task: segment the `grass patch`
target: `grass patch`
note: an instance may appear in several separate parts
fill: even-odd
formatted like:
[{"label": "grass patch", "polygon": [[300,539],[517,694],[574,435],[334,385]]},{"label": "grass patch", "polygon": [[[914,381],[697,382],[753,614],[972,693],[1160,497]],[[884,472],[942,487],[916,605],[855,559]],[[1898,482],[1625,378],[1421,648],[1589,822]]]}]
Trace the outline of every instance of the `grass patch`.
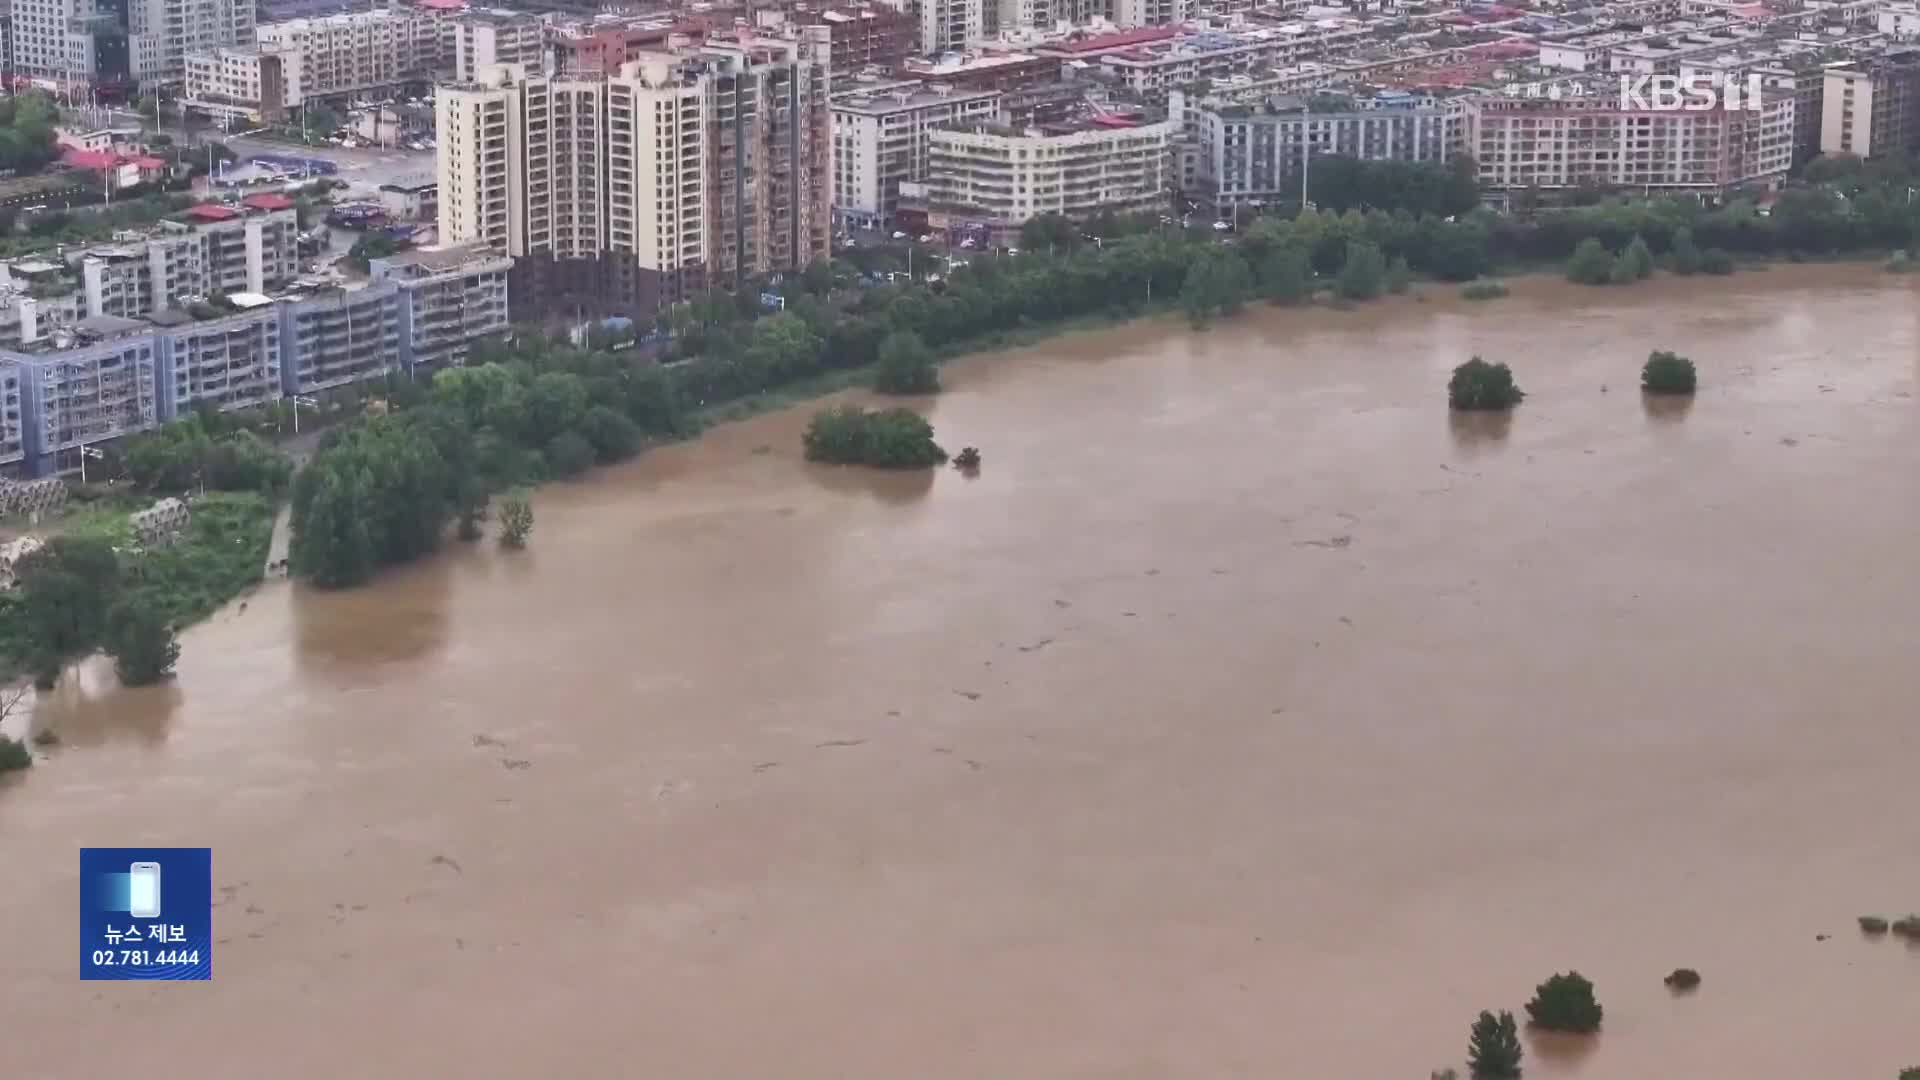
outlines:
[{"label": "grass patch", "polygon": [[1509,295],[1509,290],[1503,282],[1496,280],[1484,279],[1467,283],[1460,290],[1460,295],[1464,300],[1481,301],[1503,298]]},{"label": "grass patch", "polygon": [[150,550],[132,561],[125,572],[129,586],[148,591],[159,603],[170,621],[181,627],[204,618],[261,579],[277,508],[265,497],[254,493],[208,493],[193,500],[191,522],[181,537],[170,546]]}]

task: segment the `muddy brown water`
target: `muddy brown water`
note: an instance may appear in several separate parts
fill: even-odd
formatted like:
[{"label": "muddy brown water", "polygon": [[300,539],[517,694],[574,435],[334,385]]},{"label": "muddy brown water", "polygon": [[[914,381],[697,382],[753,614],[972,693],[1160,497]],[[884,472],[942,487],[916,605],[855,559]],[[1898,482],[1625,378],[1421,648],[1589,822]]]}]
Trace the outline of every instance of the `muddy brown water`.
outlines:
[{"label": "muddy brown water", "polygon": [[[1597,291],[1531,281],[1504,302],[1397,301],[1349,312],[1258,312],[1199,336],[1167,323],[1088,333],[958,365],[929,411],[945,442],[984,448],[983,470],[896,477],[809,467],[797,455],[805,408],[734,424],[582,483],[541,490],[530,551],[464,548],[343,595],[273,584],[189,633],[174,685],[126,692],[97,664],[42,706],[64,745],[0,792],[0,925],[7,926],[0,1073],[10,1077],[583,1077],[761,1078],[1188,1077],[1413,1078],[1459,1060],[1476,1010],[1520,1006],[1537,980],[1571,966],[1595,978],[1608,1014],[1598,1042],[1535,1046],[1529,1077],[1887,1079],[1920,1059],[1920,951],[1859,938],[1854,916],[1920,908],[1920,557],[1920,311],[1908,281],[1845,266]],[[219,898],[212,984],[82,984],[76,980],[76,846],[211,844]],[[1513,363],[1530,397],[1507,425],[1450,422],[1440,394],[1450,367],[1472,353]],[[1648,410],[1634,385],[1651,348],[1675,348],[1700,362],[1704,391],[1687,411]],[[1704,973],[1699,993],[1674,999],[1660,979],[1681,964]]]}]

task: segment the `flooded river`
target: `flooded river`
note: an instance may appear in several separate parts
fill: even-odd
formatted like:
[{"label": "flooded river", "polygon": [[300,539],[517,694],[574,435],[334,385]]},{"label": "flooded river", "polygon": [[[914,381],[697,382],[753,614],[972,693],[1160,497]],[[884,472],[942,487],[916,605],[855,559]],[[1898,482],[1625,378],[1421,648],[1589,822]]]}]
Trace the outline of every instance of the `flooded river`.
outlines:
[{"label": "flooded river", "polygon": [[[1199,336],[1169,322],[1089,333],[959,365],[930,413],[944,443],[982,447],[984,470],[895,477],[809,467],[797,455],[808,408],[758,418],[539,495],[532,549],[463,548],[344,595],[273,584],[189,633],[173,686],[124,692],[97,666],[43,706],[64,745],[0,789],[1,1075],[20,1077],[1220,1078],[1411,1080],[1460,1059],[1477,1010],[1520,1007],[1540,978],[1575,967],[1597,982],[1607,1026],[1597,1043],[1531,1047],[1528,1077],[1885,1080],[1920,1060],[1920,950],[1860,939],[1854,917],[1920,909],[1920,386],[1920,311],[1909,281],[1859,267],[1788,269],[1602,291],[1532,281],[1492,304],[1400,299],[1347,312],[1255,312]],[[216,981],[204,984],[83,984],[76,980],[76,846],[212,845]],[[1530,397],[1507,426],[1450,423],[1442,390],[1451,366],[1475,353],[1512,364]],[[1704,388],[1690,410],[1648,412],[1636,389],[1639,362],[1655,347],[1693,356]],[[1697,995],[1671,998],[1661,977],[1683,964],[1705,975]]]}]

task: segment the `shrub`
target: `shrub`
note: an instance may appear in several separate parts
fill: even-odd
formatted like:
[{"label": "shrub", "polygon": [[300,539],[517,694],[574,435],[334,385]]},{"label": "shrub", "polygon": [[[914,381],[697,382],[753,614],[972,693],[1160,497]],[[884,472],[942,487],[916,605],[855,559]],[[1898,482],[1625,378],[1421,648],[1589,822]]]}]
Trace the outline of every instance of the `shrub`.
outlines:
[{"label": "shrub", "polygon": [[885,468],[924,468],[947,461],[947,453],[934,442],[932,426],[922,417],[908,409],[866,410],[858,406],[847,405],[828,408],[816,413],[802,439],[807,459],[832,464],[862,464]]},{"label": "shrub", "polygon": [[1677,991],[1689,991],[1698,987],[1701,982],[1701,976],[1696,970],[1688,968],[1677,968],[1662,980],[1668,988]]},{"label": "shrub", "polygon": [[881,341],[875,387],[882,393],[897,395],[915,395],[937,393],[940,388],[939,376],[931,352],[919,336],[911,331],[896,331]]},{"label": "shrub", "polygon": [[1615,261],[1598,239],[1589,237],[1580,241],[1576,246],[1567,266],[1566,273],[1569,280],[1578,284],[1597,285],[1612,283]]},{"label": "shrub", "polygon": [[1705,251],[1701,258],[1700,268],[1703,273],[1718,275],[1726,275],[1734,273],[1735,266],[1732,256],[1723,249],[1712,248]]},{"label": "shrub", "polygon": [[1379,247],[1370,243],[1357,241],[1350,243],[1336,285],[1338,296],[1350,300],[1367,300],[1377,297],[1386,285],[1387,273],[1386,261]]},{"label": "shrub", "polygon": [[1894,935],[1914,941],[1920,941],[1920,915],[1911,914],[1903,918],[1893,921],[1890,925],[1890,930]]},{"label": "shrub", "polygon": [[1668,351],[1653,351],[1643,366],[1642,389],[1647,392],[1662,394],[1692,394],[1696,391],[1697,377],[1695,366],[1690,359]]},{"label": "shrub", "polygon": [[116,609],[110,619],[106,642],[108,652],[114,657],[116,670],[123,684],[129,686],[151,685],[170,675],[181,650],[162,612],[152,603],[137,600],[124,603]]},{"label": "shrub", "polygon": [[533,526],[534,519],[529,500],[524,492],[516,491],[507,494],[501,501],[498,515],[501,529],[500,542],[505,546],[513,548],[523,548]]},{"label": "shrub", "polygon": [[582,474],[594,464],[596,455],[593,446],[581,435],[571,431],[567,431],[554,436],[546,447],[544,456],[547,466],[555,477],[570,478]]},{"label": "shrub", "polygon": [[1509,1080],[1520,1075],[1520,1064],[1523,1054],[1512,1012],[1502,1011],[1497,1016],[1484,1010],[1471,1027],[1467,1064],[1475,1080]]},{"label": "shrub", "polygon": [[1402,256],[1395,256],[1389,264],[1386,274],[1386,287],[1388,292],[1395,294],[1404,294],[1411,285],[1411,271],[1406,259]]},{"label": "shrub", "polygon": [[1698,273],[1702,268],[1702,255],[1693,237],[1691,229],[1681,228],[1675,233],[1671,243],[1671,251],[1670,266],[1674,273],[1682,275],[1690,275]]},{"label": "shrub", "polygon": [[1477,356],[1455,368],[1448,386],[1449,405],[1452,409],[1472,411],[1503,410],[1518,404],[1524,397],[1524,393],[1515,383],[1510,368],[1505,363],[1489,364]]},{"label": "shrub", "polygon": [[1464,285],[1460,292],[1461,298],[1472,301],[1480,301],[1506,297],[1509,291],[1503,282],[1495,280],[1477,280]]},{"label": "shrub", "polygon": [[1880,936],[1888,932],[1889,926],[1888,920],[1879,916],[1859,916],[1858,923],[1861,931],[1870,936]]},{"label": "shrub", "polygon": [[630,457],[639,449],[641,434],[639,427],[623,413],[605,405],[595,405],[588,410],[583,419],[583,433],[597,460],[603,463],[613,463]]},{"label": "shrub", "polygon": [[1531,1025],[1545,1030],[1579,1033],[1590,1033],[1598,1030],[1602,1021],[1603,1009],[1594,996],[1593,983],[1576,972],[1554,975],[1538,986],[1534,997],[1526,1006]]},{"label": "shrub", "polygon": [[1634,280],[1646,279],[1652,275],[1654,267],[1653,257],[1644,239],[1636,234],[1620,257],[1621,261],[1626,265]]},{"label": "shrub", "polygon": [[29,768],[34,763],[31,753],[24,743],[0,734],[0,773]]},{"label": "shrub", "polygon": [[964,469],[973,469],[979,466],[981,459],[979,448],[969,446],[964,448],[954,459],[954,466]]},{"label": "shrub", "polygon": [[1920,1080],[1920,1066],[1907,1068],[1902,1070],[1899,1075],[1898,1080]]}]

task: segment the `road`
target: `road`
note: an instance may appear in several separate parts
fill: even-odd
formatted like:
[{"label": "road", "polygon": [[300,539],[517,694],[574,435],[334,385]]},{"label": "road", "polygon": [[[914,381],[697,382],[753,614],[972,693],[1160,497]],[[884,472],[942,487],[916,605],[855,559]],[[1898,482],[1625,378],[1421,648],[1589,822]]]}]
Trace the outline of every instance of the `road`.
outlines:
[{"label": "road", "polygon": [[349,182],[356,189],[375,189],[387,182],[408,178],[431,177],[435,170],[435,154],[433,150],[417,151],[383,148],[352,149],[329,145],[303,147],[296,144],[239,135],[226,141],[229,148],[242,157],[260,154],[304,156],[333,162],[339,166],[338,177]]}]

